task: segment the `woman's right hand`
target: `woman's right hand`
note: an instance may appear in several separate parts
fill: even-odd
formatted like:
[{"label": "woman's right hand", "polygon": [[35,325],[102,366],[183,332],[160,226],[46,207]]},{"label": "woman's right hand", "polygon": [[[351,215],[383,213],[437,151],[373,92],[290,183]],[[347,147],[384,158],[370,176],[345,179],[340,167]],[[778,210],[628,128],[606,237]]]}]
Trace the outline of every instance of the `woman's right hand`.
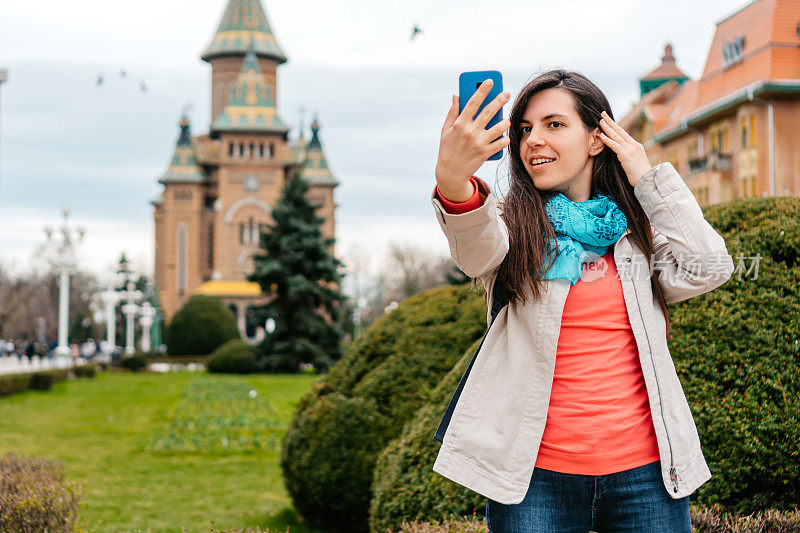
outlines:
[{"label": "woman's right hand", "polygon": [[509,138],[503,134],[510,126],[510,120],[504,119],[489,129],[484,129],[491,119],[510,98],[509,92],[501,92],[495,99],[488,103],[478,116],[472,120],[494,84],[491,79],[487,79],[479,87],[467,103],[462,113],[458,114],[459,106],[458,97],[454,95],[452,104],[447,116],[442,130],[435,174],[440,193],[450,200],[456,202],[467,201],[475,191],[469,180],[489,157],[508,146]]}]

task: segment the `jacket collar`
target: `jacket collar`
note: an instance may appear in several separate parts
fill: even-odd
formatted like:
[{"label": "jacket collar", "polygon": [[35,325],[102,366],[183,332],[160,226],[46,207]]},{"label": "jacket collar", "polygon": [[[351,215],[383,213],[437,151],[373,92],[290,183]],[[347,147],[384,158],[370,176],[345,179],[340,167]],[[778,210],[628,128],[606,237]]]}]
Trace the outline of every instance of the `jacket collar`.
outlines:
[{"label": "jacket collar", "polygon": [[629,226],[626,229],[616,242],[618,243],[619,242],[627,235],[632,232]]}]

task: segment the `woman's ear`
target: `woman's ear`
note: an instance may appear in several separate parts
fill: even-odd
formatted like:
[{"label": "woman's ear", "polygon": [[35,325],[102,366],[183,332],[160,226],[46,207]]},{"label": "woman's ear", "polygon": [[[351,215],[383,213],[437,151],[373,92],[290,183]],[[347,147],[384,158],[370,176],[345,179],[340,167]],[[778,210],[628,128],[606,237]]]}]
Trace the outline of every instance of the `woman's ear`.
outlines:
[{"label": "woman's ear", "polygon": [[602,139],[599,135],[600,129],[598,126],[592,133],[592,141],[590,145],[589,151],[589,155],[594,156],[598,155],[603,149],[605,145]]}]

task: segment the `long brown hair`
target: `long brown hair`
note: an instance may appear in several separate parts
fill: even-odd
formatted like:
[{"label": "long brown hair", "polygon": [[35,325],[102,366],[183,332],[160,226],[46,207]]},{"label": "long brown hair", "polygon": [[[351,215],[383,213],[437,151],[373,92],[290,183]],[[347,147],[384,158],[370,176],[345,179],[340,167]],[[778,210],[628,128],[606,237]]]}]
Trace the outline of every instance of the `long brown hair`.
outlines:
[{"label": "long brown hair", "polygon": [[[544,238],[555,240],[556,235],[544,209],[546,202],[558,192],[541,190],[536,188],[522,161],[520,154],[520,125],[530,99],[538,92],[552,88],[560,88],[570,92],[577,111],[588,132],[599,126],[599,121],[603,110],[613,119],[611,107],[603,92],[590,80],[577,72],[560,69],[556,69],[541,74],[524,86],[515,100],[509,117],[510,123],[508,152],[510,156],[509,174],[510,190],[498,203],[502,218],[509,230],[509,251],[498,269],[496,281],[505,289],[509,302],[526,301],[525,287],[529,287],[534,300],[540,297],[544,281],[544,273],[552,266],[552,262],[545,267],[547,242]],[[649,260],[653,253],[652,233],[649,220],[638,201],[615,152],[607,146],[593,159],[590,196],[601,193],[613,199],[626,216],[633,241]],[[652,289],[666,318],[666,330],[668,336],[670,329],[667,304],[658,281],[659,270],[655,270],[651,278]],[[553,260],[559,251],[556,243],[556,251],[552,256]]]}]

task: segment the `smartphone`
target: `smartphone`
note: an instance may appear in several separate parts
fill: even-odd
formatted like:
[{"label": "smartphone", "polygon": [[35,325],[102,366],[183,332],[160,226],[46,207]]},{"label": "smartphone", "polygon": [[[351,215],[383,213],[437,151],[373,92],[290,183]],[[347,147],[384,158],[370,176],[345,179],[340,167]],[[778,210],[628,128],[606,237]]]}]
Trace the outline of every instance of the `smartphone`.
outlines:
[{"label": "smartphone", "polygon": [[[463,111],[466,104],[484,80],[489,79],[493,79],[493,84],[490,91],[473,118],[473,121],[487,104],[503,91],[502,76],[499,71],[473,71],[469,72],[463,72],[459,77],[459,114]],[[490,120],[486,126],[487,130],[502,120],[502,107]],[[502,149],[488,158],[488,160],[497,160],[502,158]]]}]

